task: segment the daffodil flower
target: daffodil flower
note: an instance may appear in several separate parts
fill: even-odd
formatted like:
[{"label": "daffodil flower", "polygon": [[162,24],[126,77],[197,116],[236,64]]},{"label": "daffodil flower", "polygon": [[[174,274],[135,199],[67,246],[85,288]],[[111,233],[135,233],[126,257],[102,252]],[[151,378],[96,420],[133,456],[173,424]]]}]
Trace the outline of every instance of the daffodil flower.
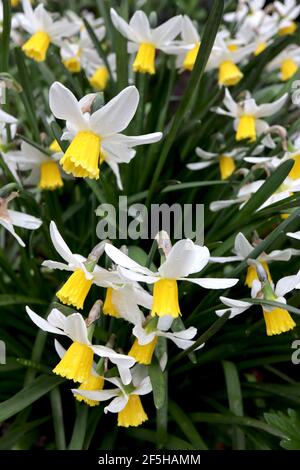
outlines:
[{"label": "daffodil flower", "polygon": [[41,226],[42,222],[41,220],[31,215],[26,214],[15,210],[8,209],[8,205],[14,198],[18,197],[18,193],[12,193],[6,198],[0,197],[0,224],[13,235],[18,242],[22,247],[25,247],[25,243],[23,241],[15,231],[13,226],[24,228],[30,230],[36,230]]},{"label": "daffodil flower", "polygon": [[[86,59],[88,59],[84,65],[85,70],[90,84],[94,90],[101,91],[105,90],[109,81],[110,77],[109,71],[103,60],[98,55],[92,54],[88,54]],[[107,59],[112,77],[115,78],[116,76],[116,56],[113,52],[107,56]]]},{"label": "daffodil flower", "polygon": [[278,26],[280,36],[289,35],[295,33],[297,29],[297,25],[295,22],[300,13],[300,5],[297,5],[296,0],[284,0],[284,2],[276,1],[274,2],[274,6],[278,13],[279,17],[279,24]]},{"label": "daffodil flower", "polygon": [[195,25],[191,19],[187,15],[183,15],[182,19],[181,40],[174,41],[167,46],[164,47],[164,52],[169,54],[173,54],[177,56],[176,67],[185,70],[192,71],[195,63],[200,46],[201,41],[199,34]]},{"label": "daffodil flower", "polygon": [[59,46],[63,38],[69,37],[78,32],[78,26],[65,19],[54,21],[49,13],[45,9],[41,3],[33,10],[29,0],[22,0],[22,2],[24,13],[18,17],[21,27],[31,35],[30,39],[23,44],[22,49],[27,56],[38,62],[42,62],[45,60],[48,49],[51,43]]},{"label": "daffodil flower", "polygon": [[111,18],[115,27],[122,35],[128,39],[128,52],[133,53],[137,52],[133,65],[133,69],[135,72],[155,74],[155,56],[156,50],[163,50],[181,33],[181,14],[170,19],[153,30],[150,26],[148,18],[143,11],[136,11],[128,24],[122,17],[121,18],[113,8],[111,8]]},{"label": "daffodil flower", "polygon": [[[136,337],[128,355],[133,357],[138,363],[146,365],[151,364],[154,351],[159,337],[164,337],[174,342],[178,348],[185,350],[192,346],[196,342],[192,340],[197,333],[197,329],[193,327],[174,332],[168,332],[174,320],[173,316],[165,316],[158,319],[157,317],[147,321],[141,312],[141,316],[134,315],[133,316],[125,318],[135,325],[131,333]],[[205,345],[201,345],[202,348]]]},{"label": "daffodil flower", "polygon": [[261,24],[264,19],[267,15],[263,9],[266,2],[266,0],[249,0],[246,2],[243,0],[239,0],[238,5],[235,11],[224,14],[224,20],[230,23],[234,22],[241,23],[245,23],[255,29],[259,24]]},{"label": "daffodil flower", "polygon": [[[221,200],[215,201],[210,204],[210,210],[214,212],[218,211],[236,204],[240,204],[239,209],[242,209],[246,202],[250,199],[251,195],[258,191],[265,182],[265,180],[259,180],[252,183],[246,184],[240,188],[235,199],[225,200]],[[282,184],[279,189],[262,204],[256,211],[259,211],[269,206],[285,199],[291,196],[296,192],[299,192],[300,188],[300,179],[294,180],[288,177]]]},{"label": "daffodil flower", "polygon": [[55,249],[66,262],[65,263],[47,260],[42,263],[42,266],[52,269],[71,271],[72,274],[56,295],[63,304],[72,305],[79,309],[83,308],[84,302],[88,294],[93,283],[97,282],[104,286],[111,286],[113,282],[116,282],[116,276],[114,273],[110,273],[106,270],[96,265],[97,261],[86,258],[78,254],[73,254],[61,236],[54,221],[50,222],[50,236]]},{"label": "daffodil flower", "polygon": [[222,115],[228,116],[234,119],[234,128],[236,132],[236,140],[241,141],[247,139],[254,143],[258,137],[264,134],[268,134],[263,138],[262,142],[266,147],[273,148],[275,145],[269,133],[270,126],[263,118],[272,116],[279,112],[287,102],[288,97],[287,93],[277,100],[272,103],[258,105],[248,92],[246,98],[246,99],[238,103],[234,101],[228,89],[226,88],[224,100],[225,110],[219,107],[215,109],[215,112]]},{"label": "daffodil flower", "polygon": [[[85,28],[80,31],[80,35],[78,39],[74,39],[72,42],[68,41],[64,41],[62,42],[60,51],[62,60],[63,63],[68,70],[73,73],[77,73],[81,71],[81,70],[90,59],[90,58],[98,55],[96,51],[89,35]],[[102,26],[97,29],[95,33],[99,42],[103,41],[105,34],[105,28],[106,27]]]},{"label": "daffodil flower", "polygon": [[223,86],[227,87],[236,85],[243,78],[243,74],[237,65],[253,52],[254,48],[253,44],[239,47],[239,46],[226,41],[226,35],[218,33],[212,52],[207,65],[207,71],[211,70],[218,69],[219,76],[218,80],[219,82],[219,86]]},{"label": "daffodil flower", "polygon": [[140,366],[135,366],[132,371],[132,383],[126,386],[122,382],[119,378],[115,377],[111,378],[105,378],[105,381],[113,384],[115,388],[96,391],[86,391],[77,389],[73,389],[72,392],[85,397],[91,400],[102,401],[112,400],[111,403],[104,408],[104,412],[118,413],[118,426],[123,427],[137,427],[149,419],[143,408],[140,397],[141,396],[151,393],[152,387],[149,377],[140,373]]},{"label": "daffodil flower", "polygon": [[187,281],[208,289],[223,289],[231,287],[237,283],[239,279],[201,278],[190,278],[186,276],[201,271],[207,264],[209,260],[209,251],[206,247],[202,247],[194,244],[190,239],[178,241],[172,248],[166,259],[161,265],[157,272],[153,272],[135,262],[121,251],[109,244],[105,244],[105,250],[108,256],[117,264],[122,275],[131,280],[150,284],[154,284],[153,295],[152,315],[162,316],[169,315],[175,318],[180,315],[180,309],[178,299],[178,290],[177,281]]},{"label": "daffodil flower", "polygon": [[93,363],[93,358],[94,354],[104,358],[108,358],[112,363],[116,365],[124,383],[128,385],[131,381],[131,375],[130,368],[134,365],[135,361],[132,357],[117,353],[112,349],[106,346],[92,344],[88,337],[88,330],[85,322],[81,314],[76,312],[68,316],[63,315],[58,309],[52,309],[46,320],[38,315],[26,306],[27,313],[31,319],[38,327],[44,331],[59,335],[66,336],[72,340],[72,343],[59,363],[53,370],[54,373],[68,379],[77,382],[83,383],[89,378]]},{"label": "daffodil flower", "polygon": [[215,164],[219,164],[221,179],[224,180],[228,179],[234,172],[236,168],[235,160],[239,159],[243,159],[245,152],[245,148],[238,148],[231,151],[226,151],[223,153],[217,153],[209,152],[197,147],[195,151],[197,156],[203,161],[187,164],[187,168],[193,171],[200,170],[206,168]]},{"label": "daffodil flower", "polygon": [[60,157],[60,154],[54,154],[52,157],[26,142],[22,142],[21,147],[21,151],[15,153],[14,157],[11,156],[10,161],[14,160],[19,170],[24,171],[32,170],[24,182],[25,185],[37,185],[42,190],[54,190],[63,186],[63,182],[59,166],[57,161]]},{"label": "daffodil flower", "polygon": [[[251,297],[265,300],[277,302],[282,304],[286,304],[285,295],[295,289],[299,287],[300,278],[298,273],[297,275],[289,276],[283,278],[278,281],[275,288],[273,284],[268,281],[263,285],[258,279],[254,280],[252,286]],[[262,304],[263,313],[266,325],[266,332],[268,336],[277,335],[292,330],[296,325],[289,313],[286,309],[279,307],[272,307]],[[220,299],[228,308],[216,311],[217,316],[223,316],[229,309],[230,313],[230,318],[233,318],[249,309],[253,304],[243,301],[236,300],[224,297],[220,297]]]},{"label": "daffodil flower", "polygon": [[[236,235],[233,252],[235,256],[219,257],[211,257],[210,260],[211,262],[220,263],[235,262],[242,261],[248,258],[250,254],[255,248],[255,246],[249,243],[245,236],[241,232]],[[293,256],[300,256],[300,251],[292,248],[288,248],[281,250],[275,250],[269,253],[263,253],[259,256],[258,260],[261,264],[267,274],[268,278],[271,283],[272,279],[268,264],[274,261],[290,261]],[[245,283],[250,289],[252,287],[253,281],[258,279],[256,270],[254,265],[250,264],[248,267],[247,272]]]},{"label": "daffodil flower", "polygon": [[127,87],[108,103],[92,114],[89,112],[95,95],[88,95],[78,102],[72,92],[56,81],[51,87],[49,97],[50,107],[55,117],[66,121],[67,132],[63,135],[63,139],[73,140],[60,162],[65,172],[77,177],[87,177],[93,179],[99,179],[99,163],[104,160],[109,165],[116,176],[119,188],[122,188],[118,165],[122,163],[129,163],[136,153],[133,147],[159,141],[163,134],[159,132],[137,136],[127,136],[120,134],[128,125],[135,114],[139,100],[138,90],[133,86]]},{"label": "daffodil flower", "polygon": [[293,45],[288,47],[278,55],[268,64],[267,69],[269,72],[279,70],[279,76],[282,81],[287,81],[291,79],[297,72],[299,68],[300,62],[299,56],[300,54],[300,47]]},{"label": "daffodil flower", "polygon": [[[102,366],[101,368],[103,371],[100,376],[98,365],[93,362],[91,369],[87,378],[84,382],[80,383],[78,390],[98,391],[103,389],[104,385],[104,367]],[[100,402],[97,400],[92,400],[84,396],[78,394],[74,394],[75,399],[80,402],[83,402],[89,406],[92,407],[98,406]],[[61,360],[63,359],[67,352],[65,348],[55,339],[54,342],[55,349],[57,353]],[[103,361],[103,357],[100,361],[101,362]]]}]

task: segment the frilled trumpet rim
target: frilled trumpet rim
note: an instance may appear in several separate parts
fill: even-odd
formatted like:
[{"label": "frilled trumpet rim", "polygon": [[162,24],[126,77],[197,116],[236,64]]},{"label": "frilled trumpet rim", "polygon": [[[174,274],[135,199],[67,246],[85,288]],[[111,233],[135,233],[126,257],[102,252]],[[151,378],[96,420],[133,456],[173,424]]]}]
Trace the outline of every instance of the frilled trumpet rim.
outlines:
[{"label": "frilled trumpet rim", "polygon": [[137,395],[130,395],[127,403],[123,410],[118,413],[118,426],[123,427],[137,427],[149,419],[143,408],[140,397]]},{"label": "frilled trumpet rim", "polygon": [[61,360],[58,364],[53,370],[53,373],[74,381],[74,382],[85,383],[89,378],[91,371],[93,359],[93,351],[88,345],[79,343],[74,341],[71,346],[70,346]]},{"label": "frilled trumpet rim", "polygon": [[292,318],[287,310],[279,308],[277,308],[269,312],[263,310],[263,313],[266,325],[266,331],[268,336],[278,335],[289,331],[295,328],[296,324]]},{"label": "frilled trumpet rim", "polygon": [[134,358],[138,363],[146,365],[150,365],[152,361],[153,354],[157,343],[157,337],[155,337],[152,341],[147,344],[143,345],[139,345],[138,339],[135,339],[135,340],[128,354],[130,356]]},{"label": "frilled trumpet rim", "polygon": [[72,305],[79,309],[82,309],[87,295],[92,285],[92,280],[87,280],[83,271],[77,268],[72,274],[56,295],[62,303],[68,305]]},{"label": "frilled trumpet rim", "polygon": [[181,314],[179,305],[178,296],[178,290],[177,281],[173,279],[161,279],[154,284],[153,297],[153,304],[151,312],[152,316],[164,316],[169,315],[175,318]]}]

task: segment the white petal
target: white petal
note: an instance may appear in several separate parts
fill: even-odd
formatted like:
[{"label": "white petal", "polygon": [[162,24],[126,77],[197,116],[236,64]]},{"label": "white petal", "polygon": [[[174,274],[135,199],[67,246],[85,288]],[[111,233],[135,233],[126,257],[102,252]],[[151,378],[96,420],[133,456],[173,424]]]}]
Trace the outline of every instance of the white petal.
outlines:
[{"label": "white petal", "polygon": [[88,126],[84,118],[78,102],[76,98],[72,92],[59,82],[54,82],[50,88],[49,95],[49,105],[52,112],[56,118],[70,122],[77,130],[88,130]]},{"label": "white petal", "polygon": [[120,267],[118,267],[119,272],[127,279],[132,281],[143,282],[148,284],[152,284],[159,281],[161,277],[153,275],[140,274],[140,273],[124,268]]},{"label": "white petal", "polygon": [[138,343],[141,345],[145,345],[151,343],[149,342],[153,341],[156,336],[156,332],[147,333],[145,329],[141,326],[143,325],[137,325],[133,328],[132,333],[138,340]]},{"label": "white petal", "polygon": [[104,412],[106,413],[108,412],[117,413],[123,410],[125,407],[128,401],[128,396],[124,395],[115,398],[109,405],[104,408]]},{"label": "white petal", "polygon": [[41,226],[42,222],[41,220],[33,216],[27,214],[12,210],[8,210],[9,215],[13,225],[31,230],[35,230],[39,228]]},{"label": "white petal", "polygon": [[243,258],[239,256],[230,256],[226,257],[210,257],[210,262],[223,263],[227,263],[232,262],[239,261],[243,260]]},{"label": "white petal", "polygon": [[156,133],[151,133],[143,135],[133,136],[127,136],[122,134],[118,134],[114,136],[114,140],[126,145],[126,146],[131,147],[153,143],[160,141],[163,136],[163,132],[154,132]]},{"label": "white petal", "polygon": [[204,288],[209,289],[226,289],[231,287],[235,285],[239,282],[239,279],[221,278],[186,278],[180,280],[185,280],[198,285]]},{"label": "white petal", "polygon": [[278,281],[276,287],[275,292],[278,297],[282,297],[296,288],[300,281],[300,276],[296,275],[290,275],[292,276],[287,276],[283,278]]},{"label": "white petal", "polygon": [[254,248],[248,241],[241,231],[236,237],[235,240],[234,251],[235,253],[243,258],[247,258],[249,255],[254,249]]},{"label": "white petal", "polygon": [[81,314],[76,312],[76,313],[69,315],[65,320],[65,334],[69,336],[74,342],[78,342],[82,344],[90,345],[90,341],[88,340],[86,323],[85,322]]},{"label": "white petal", "polygon": [[50,260],[46,260],[42,262],[42,266],[55,270],[56,269],[69,271],[73,271],[74,269],[75,268],[71,266],[63,263],[57,262]]},{"label": "white petal", "polygon": [[287,101],[288,97],[288,94],[286,93],[279,99],[269,104],[264,104],[259,106],[259,110],[256,114],[256,118],[257,116],[258,118],[271,116],[277,113],[284,105]]},{"label": "white petal", "polygon": [[288,232],[287,235],[288,236],[297,240],[300,240],[300,231],[296,232]]},{"label": "white petal", "polygon": [[151,382],[149,377],[145,377],[142,381],[139,386],[137,386],[133,393],[134,394],[141,395],[139,396],[145,395],[151,392],[152,391],[152,387]]},{"label": "white petal", "polygon": [[213,160],[208,162],[200,162],[187,164],[187,168],[190,170],[195,171],[203,169],[208,167],[214,164]]},{"label": "white petal", "polygon": [[111,19],[113,24],[118,31],[124,36],[131,41],[136,42],[140,42],[138,36],[135,31],[132,30],[123,18],[118,15],[116,11],[112,8],[110,10]]},{"label": "white petal", "polygon": [[14,237],[22,247],[25,247],[25,243],[23,241],[15,231],[13,225],[7,221],[3,219],[0,218],[0,225],[1,225],[13,235]]},{"label": "white petal", "polygon": [[146,268],[143,267],[126,255],[123,252],[112,245],[108,243],[105,246],[105,251],[107,255],[111,258],[113,262],[119,265],[128,269],[136,271],[142,274],[153,274],[151,271]]},{"label": "white petal", "polygon": [[175,243],[167,257],[166,261],[160,266],[159,271],[161,277],[172,279],[181,278],[200,271],[206,266],[209,260],[210,253],[206,247],[202,247],[195,244],[190,240],[181,240]]},{"label": "white petal", "polygon": [[51,311],[47,318],[47,320],[50,324],[59,329],[64,330],[66,317],[57,309],[55,308],[51,310]]},{"label": "white petal", "polygon": [[184,42],[188,44],[195,44],[199,42],[200,38],[196,28],[190,18],[186,15],[184,15],[182,19],[182,37]]},{"label": "white petal", "polygon": [[139,102],[139,92],[135,86],[129,86],[123,90],[115,97],[91,116],[90,121],[91,128],[97,133],[103,137],[113,134],[121,132],[127,127],[134,116]]},{"label": "white petal", "polygon": [[201,158],[210,160],[213,159],[219,155],[216,153],[208,152],[199,147],[197,147],[195,151],[198,157],[199,156]]},{"label": "white petal", "polygon": [[88,391],[76,389],[72,389],[71,391],[75,394],[88,398],[92,400],[101,401],[106,401],[116,396],[120,392],[118,389],[114,390],[106,390],[92,391]]},{"label": "white petal", "polygon": [[152,33],[153,42],[158,48],[167,44],[174,40],[176,36],[180,34],[181,28],[182,16],[178,15],[170,19],[158,27],[153,30]]},{"label": "white petal", "polygon": [[60,234],[54,221],[51,221],[50,226],[50,236],[53,244],[56,250],[64,260],[70,263],[74,261],[74,257],[71,251],[65,242]]},{"label": "white petal", "polygon": [[34,312],[27,306],[26,305],[26,309],[27,313],[31,319],[38,327],[44,331],[52,333],[61,335],[65,335],[65,333],[59,329],[53,326],[46,320],[41,317]]},{"label": "white petal", "polygon": [[132,31],[134,31],[140,42],[152,43],[152,38],[151,31],[148,19],[146,15],[143,11],[139,10],[138,9],[133,15],[129,23],[129,27],[130,27]]}]

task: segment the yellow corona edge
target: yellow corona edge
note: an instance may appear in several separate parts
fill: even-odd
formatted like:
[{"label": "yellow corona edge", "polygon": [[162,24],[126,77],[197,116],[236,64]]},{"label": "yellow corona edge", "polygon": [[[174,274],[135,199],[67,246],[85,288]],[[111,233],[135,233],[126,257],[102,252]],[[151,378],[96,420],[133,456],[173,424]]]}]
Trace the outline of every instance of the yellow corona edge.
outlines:
[{"label": "yellow corona edge", "polygon": [[90,85],[96,90],[102,91],[106,89],[109,78],[109,73],[106,67],[102,66],[103,67],[99,67],[89,79]]},{"label": "yellow corona edge", "polygon": [[187,52],[183,63],[183,68],[186,70],[192,71],[194,67],[195,62],[200,48],[200,43],[197,43],[192,49]]},{"label": "yellow corona edge", "polygon": [[89,291],[92,285],[92,280],[87,280],[83,271],[79,269],[75,270],[62,287],[56,294],[56,295],[61,302],[67,305],[72,305],[79,309],[82,309],[84,302]]},{"label": "yellow corona edge", "polygon": [[297,24],[294,22],[292,22],[290,26],[284,27],[280,29],[278,33],[280,36],[291,35],[295,33],[297,29]]},{"label": "yellow corona edge", "polygon": [[[102,390],[104,386],[104,378],[98,375],[96,375],[90,374],[87,380],[80,385],[79,390],[84,391],[95,391]],[[88,398],[81,395],[75,394],[75,399],[78,401],[82,401],[88,405],[92,407],[99,405],[100,402],[97,400],[93,400]]]},{"label": "yellow corona edge", "polygon": [[57,163],[53,161],[42,162],[40,171],[41,171],[39,184],[39,188],[43,190],[54,190],[63,186],[63,182]]},{"label": "yellow corona edge", "polygon": [[155,74],[155,45],[148,43],[142,43],[139,47],[136,57],[133,64],[133,68],[134,72],[145,73],[151,74],[151,75]]},{"label": "yellow corona edge", "polygon": [[277,308],[270,312],[268,312],[263,310],[263,313],[266,325],[266,331],[268,336],[278,335],[282,333],[287,332],[295,328],[296,324],[292,318],[287,310],[279,308]]},{"label": "yellow corona edge", "polygon": [[252,142],[253,142],[257,139],[256,128],[255,117],[251,115],[244,115],[240,117],[236,134],[236,140],[239,141],[243,140],[248,139]]},{"label": "yellow corona edge", "polygon": [[219,85],[224,86],[233,86],[239,83],[242,78],[243,78],[243,74],[237,66],[231,61],[226,61],[222,63],[221,62],[219,69]]},{"label": "yellow corona edge", "polygon": [[139,395],[130,395],[127,403],[123,410],[118,413],[118,426],[123,427],[129,427],[131,426],[136,427],[148,420],[148,417],[144,410]]},{"label": "yellow corona edge", "polygon": [[292,157],[292,158],[294,161],[294,165],[292,169],[289,174],[289,177],[294,180],[299,179],[300,177],[300,154]]},{"label": "yellow corona edge", "polygon": [[100,174],[99,167],[99,162],[101,151],[101,140],[99,136],[90,131],[79,131],[69,146],[63,157],[61,158],[60,163],[66,173],[71,174],[76,177],[87,177],[91,179],[98,179]]},{"label": "yellow corona edge", "polygon": [[130,356],[134,358],[138,363],[146,365],[150,365],[152,361],[152,357],[157,343],[157,337],[155,337],[152,341],[147,344],[143,345],[139,345],[138,339],[135,339],[135,340],[128,354]]},{"label": "yellow corona edge", "polygon": [[92,366],[93,358],[93,351],[88,345],[79,343],[77,342],[73,342],[57,366],[53,369],[53,373],[59,375],[75,382],[83,383],[87,381],[90,375]]},{"label": "yellow corona edge", "polygon": [[236,168],[236,165],[234,160],[232,157],[224,155],[220,155],[219,158],[219,165],[221,177],[222,181],[227,179],[232,175]]},{"label": "yellow corona edge", "polygon": [[38,62],[42,62],[45,61],[46,56],[50,43],[50,37],[46,32],[42,31],[38,31],[30,37],[28,41],[23,44],[22,49],[25,54],[30,58]]},{"label": "yellow corona edge", "polygon": [[106,291],[105,302],[104,300],[103,308],[102,310],[103,314],[118,318],[120,317],[120,315],[117,309],[114,305],[112,299],[113,292],[113,288],[109,287],[108,287]]},{"label": "yellow corona edge", "polygon": [[181,314],[179,305],[178,296],[178,290],[177,281],[172,279],[162,279],[154,284],[153,297],[153,304],[151,312],[152,316],[162,316],[169,315],[175,318]]},{"label": "yellow corona edge", "polygon": [[296,62],[292,59],[286,59],[282,62],[281,67],[281,77],[282,81],[287,81],[295,75],[298,70],[298,66]]},{"label": "yellow corona edge", "polygon": [[77,56],[76,56],[63,60],[63,62],[64,66],[72,73],[79,73],[81,70],[81,65],[80,58]]}]

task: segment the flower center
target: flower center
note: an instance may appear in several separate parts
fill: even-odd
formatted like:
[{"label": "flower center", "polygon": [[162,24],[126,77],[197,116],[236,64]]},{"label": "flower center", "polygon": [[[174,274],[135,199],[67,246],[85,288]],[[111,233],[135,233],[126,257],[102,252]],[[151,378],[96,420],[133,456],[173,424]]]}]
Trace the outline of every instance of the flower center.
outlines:
[{"label": "flower center", "polygon": [[134,394],[129,396],[129,400],[123,410],[118,413],[118,426],[127,427],[133,426],[136,427],[148,420],[147,415],[144,410],[139,396]]},{"label": "flower center", "polygon": [[50,43],[50,36],[46,32],[42,31],[38,31],[30,37],[30,38],[22,47],[23,52],[30,58],[38,62],[42,62],[45,61],[46,56]]},{"label": "flower center", "polygon": [[266,325],[266,331],[268,336],[277,335],[291,330],[296,327],[296,324],[292,318],[287,310],[279,308],[277,308],[269,312],[263,310],[264,317]]},{"label": "flower center", "polygon": [[138,52],[135,59],[133,64],[133,68],[134,72],[146,73],[151,74],[155,74],[155,45],[148,43],[142,43],[139,47]]},{"label": "flower center", "polygon": [[120,315],[117,309],[114,305],[112,299],[113,292],[113,288],[109,287],[106,291],[106,295],[102,310],[103,312],[103,314],[118,318],[120,317]]},{"label": "flower center", "polygon": [[85,383],[89,378],[91,371],[93,359],[93,351],[88,345],[76,342],[73,342],[61,360],[58,364],[53,370],[55,374],[59,375],[75,382]]},{"label": "flower center", "polygon": [[109,79],[109,73],[106,67],[104,66],[97,68],[97,69],[94,74],[90,77],[89,81],[91,85],[94,89],[102,91],[103,89],[104,91],[106,87]]},{"label": "flower center", "polygon": [[[80,385],[79,390],[88,391],[95,391],[102,390],[104,386],[104,378],[98,375],[94,375],[90,374],[87,380]],[[100,402],[96,400],[93,400],[78,394],[75,394],[75,399],[79,401],[82,401],[91,407],[99,405]]]},{"label": "flower center", "polygon": [[83,271],[77,268],[62,287],[57,293],[56,295],[62,303],[68,305],[72,305],[79,309],[82,309],[84,302],[89,291],[92,285],[92,280],[87,280]]},{"label": "flower center", "polygon": [[295,180],[300,178],[300,154],[296,155],[291,158],[294,160],[294,165],[288,176],[292,179]]},{"label": "flower center", "polygon": [[146,365],[150,365],[152,361],[152,357],[157,343],[157,337],[155,337],[152,341],[147,344],[143,345],[139,345],[138,339],[135,339],[135,340],[128,354],[130,356],[134,358],[138,363]]},{"label": "flower center", "polygon": [[281,36],[290,35],[294,34],[297,29],[297,24],[294,22],[290,22],[292,23],[288,26],[284,27],[279,30],[279,35]]},{"label": "flower center", "polygon": [[231,61],[224,61],[224,62],[220,64],[219,71],[219,85],[227,86],[231,86],[235,85],[240,82],[240,81],[243,77],[243,74],[237,66]]},{"label": "flower center", "polygon": [[254,55],[257,56],[261,54],[267,47],[267,43],[266,42],[262,42],[258,44],[254,52]]},{"label": "flower center", "polygon": [[196,44],[195,44],[193,48],[187,52],[183,64],[183,68],[186,70],[192,71],[194,67],[200,46],[200,42]]},{"label": "flower center", "polygon": [[80,131],[75,137],[60,161],[60,163],[66,173],[71,174],[76,177],[87,177],[93,179],[98,179],[100,174],[99,169],[99,160],[101,153],[101,140],[99,136],[90,131]]},{"label": "flower center", "polygon": [[281,64],[281,77],[282,81],[287,81],[295,75],[295,74],[298,70],[298,66],[296,62],[292,59],[285,59]]},{"label": "flower center", "polygon": [[57,140],[55,138],[55,141],[54,139],[50,145],[49,150],[53,153],[58,153],[62,152],[61,148]]},{"label": "flower center", "polygon": [[67,59],[63,61],[64,66],[72,73],[79,73],[81,70],[81,64],[79,56],[78,55]]},{"label": "flower center", "polygon": [[220,155],[219,158],[219,165],[220,169],[221,179],[224,180],[228,179],[233,173],[234,172],[236,167],[235,162],[233,158],[225,155]]},{"label": "flower center", "polygon": [[53,161],[46,161],[41,164],[41,172],[39,184],[39,188],[43,190],[47,189],[51,190],[55,190],[55,189],[63,186],[63,182],[57,163]]},{"label": "flower center", "polygon": [[229,44],[228,43],[227,48],[230,52],[234,52],[238,50],[238,48],[239,48],[237,44]]},{"label": "flower center", "polygon": [[[258,277],[257,272],[255,266],[251,265],[249,267],[248,265],[247,273],[245,281],[245,285],[251,288],[254,280],[258,280]],[[270,271],[268,265],[265,261],[260,261],[260,262],[267,274],[268,279],[271,283],[272,281],[272,279]]]},{"label": "flower center", "polygon": [[239,141],[243,140],[248,139],[253,142],[256,140],[256,128],[255,117],[251,115],[242,115],[239,120],[238,127],[236,135],[236,140]]},{"label": "flower center", "polygon": [[175,318],[181,314],[178,299],[178,290],[177,281],[172,279],[162,279],[154,284],[153,297],[153,304],[151,314],[153,315],[162,316],[169,315]]}]

